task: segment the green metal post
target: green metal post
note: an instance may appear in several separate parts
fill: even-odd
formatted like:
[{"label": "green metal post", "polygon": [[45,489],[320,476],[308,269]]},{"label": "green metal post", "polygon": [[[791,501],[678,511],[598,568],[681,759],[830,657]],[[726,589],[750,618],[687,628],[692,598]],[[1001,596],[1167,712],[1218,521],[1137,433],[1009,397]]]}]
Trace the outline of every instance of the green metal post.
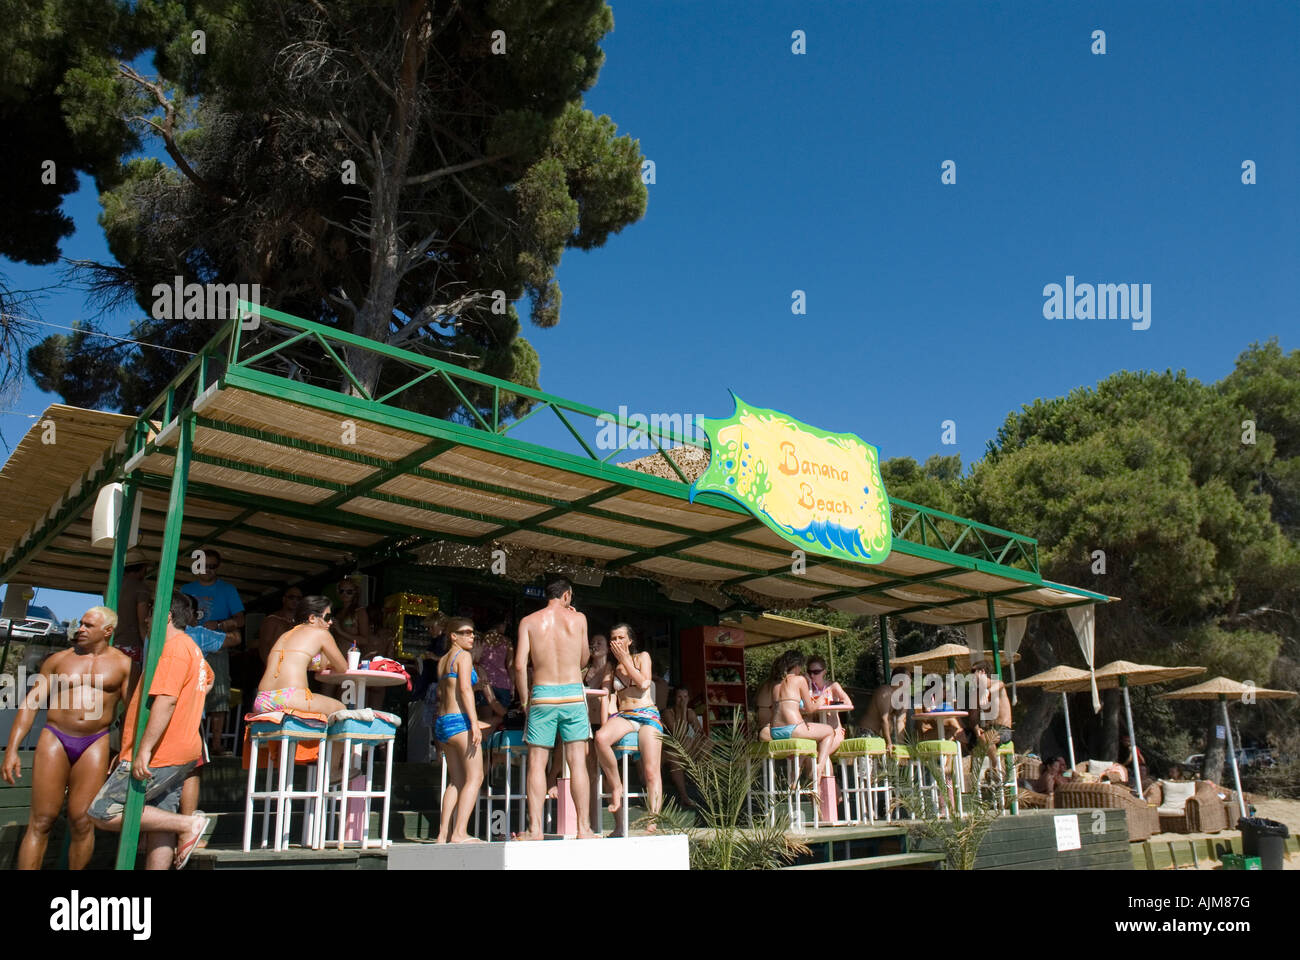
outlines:
[{"label": "green metal post", "polygon": [[878,620],[882,657],[883,684],[889,684],[891,680],[890,655],[889,642],[887,628],[887,615],[879,615]]},{"label": "green metal post", "polygon": [[988,620],[994,661],[996,679],[1002,680],[1002,673],[1001,660],[994,605],[994,601],[991,597],[986,599]]},{"label": "green metal post", "polygon": [[826,634],[826,638],[828,654],[828,677],[835,678],[835,670],[833,646],[832,637],[832,633],[828,630]]},{"label": "green metal post", "polygon": [[[140,681],[141,701],[134,731],[124,731],[124,735],[133,737],[133,754],[138,751],[150,712],[147,694],[163,649],[175,577],[194,431],[193,414],[187,411],[182,414],[162,547],[159,560],[159,570],[144,673]],[[124,812],[116,865],[119,870],[134,869],[138,844],[140,820],[145,794],[145,782],[131,779]]]},{"label": "green metal post", "polygon": [[122,510],[115,533],[113,553],[106,590],[104,596],[105,606],[116,611],[118,603],[121,582],[124,570],[126,552],[137,493],[135,480],[128,478],[123,481],[123,493]]}]

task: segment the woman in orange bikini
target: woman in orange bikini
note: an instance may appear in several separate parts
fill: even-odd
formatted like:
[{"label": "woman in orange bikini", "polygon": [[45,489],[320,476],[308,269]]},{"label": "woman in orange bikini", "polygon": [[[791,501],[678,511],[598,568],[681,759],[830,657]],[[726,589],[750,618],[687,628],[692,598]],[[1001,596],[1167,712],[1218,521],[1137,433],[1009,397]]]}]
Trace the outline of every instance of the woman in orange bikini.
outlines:
[{"label": "woman in orange bikini", "polygon": [[328,598],[320,596],[306,596],[299,605],[296,616],[297,625],[280,636],[268,653],[266,668],[253,704],[254,713],[260,713],[290,709],[328,715],[345,708],[344,704],[333,698],[314,693],[308,688],[307,675],[309,669],[319,669],[326,661],[331,671],[345,673],[348,669],[346,659],[339,650],[329,628],[333,618]]}]

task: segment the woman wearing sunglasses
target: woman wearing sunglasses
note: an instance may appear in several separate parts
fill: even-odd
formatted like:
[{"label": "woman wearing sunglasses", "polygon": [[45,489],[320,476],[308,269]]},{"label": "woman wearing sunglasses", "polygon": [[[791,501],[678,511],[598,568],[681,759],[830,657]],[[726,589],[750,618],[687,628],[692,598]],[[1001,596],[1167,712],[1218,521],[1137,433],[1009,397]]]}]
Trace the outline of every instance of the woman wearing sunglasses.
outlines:
[{"label": "woman wearing sunglasses", "polygon": [[478,719],[473,687],[479,680],[471,652],[476,644],[474,623],[467,618],[453,617],[446,622],[446,634],[449,640],[449,650],[438,663],[438,713],[435,724],[435,737],[443,751],[448,775],[448,784],[442,798],[438,843],[479,842],[468,834],[468,820],[476,805],[483,777],[482,730]]},{"label": "woman wearing sunglasses", "polygon": [[328,716],[346,707],[340,701],[311,691],[308,687],[307,674],[309,669],[320,669],[324,660],[332,672],[345,673],[348,669],[346,659],[339,649],[330,631],[333,616],[329,599],[322,596],[305,596],[299,604],[296,613],[296,625],[282,634],[268,652],[266,668],[253,703],[254,713],[260,713],[292,709]]}]

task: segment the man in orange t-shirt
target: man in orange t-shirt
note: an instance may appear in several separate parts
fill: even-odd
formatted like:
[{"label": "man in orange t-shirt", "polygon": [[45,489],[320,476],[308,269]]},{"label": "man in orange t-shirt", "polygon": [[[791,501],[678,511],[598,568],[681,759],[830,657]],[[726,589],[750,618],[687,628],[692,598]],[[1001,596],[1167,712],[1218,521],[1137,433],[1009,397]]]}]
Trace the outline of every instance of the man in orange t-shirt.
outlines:
[{"label": "man in orange t-shirt", "polygon": [[139,821],[148,870],[183,866],[209,823],[207,816],[184,816],[178,813],[183,783],[202,757],[202,749],[199,731],[206,694],[212,688],[213,675],[197,646],[183,630],[192,616],[190,599],[177,591],[172,597],[164,644],[148,693],[153,703],[137,756],[131,756],[143,683],[137,685],[125,717],[121,750],[116,767],[90,805],[89,816],[102,829],[119,833],[131,778],[146,782],[145,804]]}]

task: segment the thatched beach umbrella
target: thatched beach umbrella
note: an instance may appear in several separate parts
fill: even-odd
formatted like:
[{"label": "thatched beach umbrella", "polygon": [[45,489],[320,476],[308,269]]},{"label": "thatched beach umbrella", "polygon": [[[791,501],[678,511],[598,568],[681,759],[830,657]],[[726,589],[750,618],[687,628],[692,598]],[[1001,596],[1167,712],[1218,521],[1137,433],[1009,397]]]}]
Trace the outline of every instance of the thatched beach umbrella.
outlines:
[{"label": "thatched beach umbrella", "polygon": [[[1062,665],[1029,677],[1017,682],[1024,686],[1040,686],[1052,692],[1058,692],[1058,685],[1088,680],[1089,675],[1088,671]],[[1074,768],[1076,763],[1067,692],[1061,688],[1061,693],[1066,725],[1070,767]]]},{"label": "thatched beach umbrella", "polygon": [[[1133,724],[1128,687],[1133,686],[1151,685],[1203,674],[1207,668],[1198,666],[1172,667],[1139,664],[1122,660],[1113,662],[1095,670],[1094,674],[1097,690],[1118,688],[1122,690],[1129,738],[1131,746],[1135,789],[1138,796],[1143,795],[1139,766],[1137,760],[1138,749]],[[1052,689],[1068,692],[1079,692],[1091,689],[1089,681],[1085,680],[1061,683]]]},{"label": "thatched beach umbrella", "polygon": [[[956,699],[953,695],[947,692],[951,688],[955,694],[955,673],[967,673],[971,671],[971,651],[969,647],[961,644],[947,643],[930,650],[901,657],[896,657],[891,660],[891,669],[900,666],[920,666],[923,672],[928,673],[946,669],[947,675],[946,700]],[[1012,659],[1016,660],[1020,659],[1017,653]]]},{"label": "thatched beach umbrella", "polygon": [[1223,677],[1218,677],[1196,685],[1160,695],[1160,699],[1181,700],[1220,700],[1225,727],[1226,740],[1241,816],[1246,818],[1247,810],[1244,801],[1226,701],[1230,697],[1249,703],[1257,699],[1288,699],[1300,696],[1297,692],[1260,688]]}]

